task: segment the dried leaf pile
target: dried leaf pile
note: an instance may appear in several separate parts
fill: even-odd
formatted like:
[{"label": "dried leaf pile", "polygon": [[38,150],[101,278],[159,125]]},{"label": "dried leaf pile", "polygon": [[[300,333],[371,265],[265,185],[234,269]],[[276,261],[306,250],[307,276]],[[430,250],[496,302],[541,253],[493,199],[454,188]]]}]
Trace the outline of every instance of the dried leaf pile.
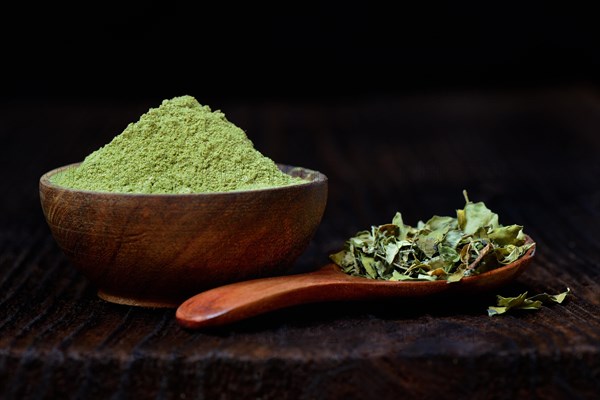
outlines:
[{"label": "dried leaf pile", "polygon": [[475,275],[497,268],[515,261],[525,254],[535,243],[528,241],[521,225],[502,226],[499,222],[498,215],[487,208],[483,202],[474,203],[469,200],[467,194],[463,192],[466,203],[463,209],[457,210],[456,217],[446,216],[433,216],[427,222],[419,221],[416,227],[404,224],[401,213],[397,212],[390,223],[378,226],[372,226],[370,230],[361,231],[346,241],[343,251],[330,255],[331,260],[341,267],[345,273],[374,279],[394,281],[411,280],[445,280],[450,283],[459,281],[464,277]]}]

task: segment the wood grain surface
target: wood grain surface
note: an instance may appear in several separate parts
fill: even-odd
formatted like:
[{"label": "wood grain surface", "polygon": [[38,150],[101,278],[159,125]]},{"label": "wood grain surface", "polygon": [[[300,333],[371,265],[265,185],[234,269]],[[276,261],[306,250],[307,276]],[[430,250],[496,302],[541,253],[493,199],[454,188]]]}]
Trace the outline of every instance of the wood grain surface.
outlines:
[{"label": "wood grain surface", "polygon": [[[0,224],[0,398],[5,399],[214,399],[456,399],[593,399],[600,391],[600,152],[600,97],[597,91],[577,87],[517,92],[469,92],[320,101],[236,103],[210,104],[225,111],[230,120],[243,127],[258,149],[278,162],[319,170],[329,177],[329,201],[321,224],[307,249],[294,266],[293,272],[311,271],[327,263],[328,254],[339,249],[345,239],[359,230],[390,221],[398,209],[410,225],[435,214],[450,214],[463,206],[462,189],[475,201],[482,201],[499,214],[501,224],[521,223],[538,244],[534,263],[516,281],[495,293],[457,297],[447,301],[401,299],[380,301],[327,303],[298,306],[209,331],[189,331],[176,324],[174,310],[147,309],[111,304],[96,297],[96,288],[69,263],[51,236],[42,214],[37,189],[39,177],[52,168],[78,161],[118,133],[159,100],[113,102],[97,100],[24,101],[0,107],[1,163],[4,172]],[[485,311],[497,295],[564,291],[568,286],[574,294],[562,305],[490,318]]]}]

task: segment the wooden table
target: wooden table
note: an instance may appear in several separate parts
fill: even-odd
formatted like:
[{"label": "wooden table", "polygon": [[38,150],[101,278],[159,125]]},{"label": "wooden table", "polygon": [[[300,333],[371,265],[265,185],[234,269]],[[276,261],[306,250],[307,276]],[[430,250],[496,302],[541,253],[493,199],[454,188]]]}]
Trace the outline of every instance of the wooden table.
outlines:
[{"label": "wooden table", "polygon": [[[316,169],[328,175],[330,187],[329,205],[313,241],[290,272],[315,270],[356,231],[389,221],[398,209],[410,225],[435,214],[450,214],[464,205],[461,191],[466,188],[473,201],[483,201],[500,215],[503,224],[519,223],[539,243],[534,264],[515,282],[498,293],[444,301],[400,299],[386,302],[313,304],[279,311],[216,330],[195,332],[182,329],[175,322],[173,310],[154,310],[115,305],[97,299],[94,288],[62,255],[43,220],[37,192],[37,180],[46,170],[78,160],[108,141],[158,101],[26,101],[3,103],[0,112],[3,182],[0,234],[0,399],[132,398],[181,399],[339,399],[540,398],[591,399],[600,393],[600,98],[593,88],[577,87],[531,91],[486,93],[468,92],[404,96],[292,101],[241,101],[211,105],[224,110],[232,121],[244,128],[259,150],[279,162]],[[491,318],[485,312],[497,294],[556,292],[571,288],[573,295],[562,305]]]}]

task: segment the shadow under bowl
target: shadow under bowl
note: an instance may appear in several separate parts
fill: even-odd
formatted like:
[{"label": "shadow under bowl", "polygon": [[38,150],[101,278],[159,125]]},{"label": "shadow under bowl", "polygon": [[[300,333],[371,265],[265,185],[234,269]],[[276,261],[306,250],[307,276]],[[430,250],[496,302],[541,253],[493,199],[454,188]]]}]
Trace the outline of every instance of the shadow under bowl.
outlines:
[{"label": "shadow under bowl", "polygon": [[98,289],[98,295],[109,302],[148,307],[175,307],[190,296],[211,288],[238,281],[280,275],[288,271],[294,262],[307,247],[321,220],[327,203],[327,177],[320,172],[279,164],[280,169],[287,174],[303,178],[305,183],[267,189],[199,194],[129,194],[76,190],[55,185],[50,180],[51,176],[78,164],[73,164],[52,170],[41,177],[39,185],[41,205],[47,222],[54,238],[67,257]]}]

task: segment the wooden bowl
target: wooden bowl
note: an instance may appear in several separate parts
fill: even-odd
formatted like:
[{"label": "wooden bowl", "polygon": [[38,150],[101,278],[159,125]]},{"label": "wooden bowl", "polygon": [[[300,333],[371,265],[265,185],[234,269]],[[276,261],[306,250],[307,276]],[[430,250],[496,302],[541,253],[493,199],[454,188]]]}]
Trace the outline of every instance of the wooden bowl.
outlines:
[{"label": "wooden bowl", "polygon": [[55,185],[48,180],[52,175],[75,164],[50,171],[41,177],[39,186],[42,209],[53,236],[70,261],[86,275],[98,288],[98,295],[109,302],[150,307],[177,307],[184,299],[207,289],[238,281],[284,274],[305,249],[320,223],[327,202],[327,177],[319,172],[297,167],[278,165],[283,172],[306,179],[308,183],[268,189],[202,194],[125,194],[75,190]]}]

